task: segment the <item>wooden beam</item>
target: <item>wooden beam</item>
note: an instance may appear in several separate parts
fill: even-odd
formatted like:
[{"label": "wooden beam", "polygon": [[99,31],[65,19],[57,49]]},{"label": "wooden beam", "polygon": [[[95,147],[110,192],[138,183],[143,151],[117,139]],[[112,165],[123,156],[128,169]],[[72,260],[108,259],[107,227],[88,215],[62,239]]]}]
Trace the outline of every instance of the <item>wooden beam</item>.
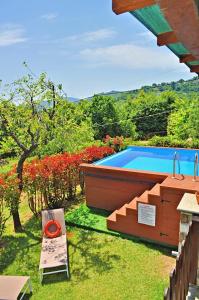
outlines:
[{"label": "wooden beam", "polygon": [[112,10],[117,14],[121,14],[123,13],[132,11],[156,4],[156,1],[154,0],[112,0]]},{"label": "wooden beam", "polygon": [[192,62],[193,61],[198,60],[191,54],[185,54],[187,55],[182,55],[180,58],[180,63]]},{"label": "wooden beam", "polygon": [[199,65],[195,65],[197,66],[192,66],[190,69],[191,72],[199,73]]},{"label": "wooden beam", "polygon": [[174,43],[177,43],[178,41],[176,36],[174,32],[173,31],[169,32],[166,32],[159,35],[158,34],[157,41],[158,46],[162,46]]},{"label": "wooden beam", "polygon": [[163,14],[173,31],[174,31],[180,42],[189,52],[195,56],[196,60],[199,60],[199,21],[198,8],[196,4],[197,0],[185,0],[181,1],[177,0],[158,0],[161,10]]}]

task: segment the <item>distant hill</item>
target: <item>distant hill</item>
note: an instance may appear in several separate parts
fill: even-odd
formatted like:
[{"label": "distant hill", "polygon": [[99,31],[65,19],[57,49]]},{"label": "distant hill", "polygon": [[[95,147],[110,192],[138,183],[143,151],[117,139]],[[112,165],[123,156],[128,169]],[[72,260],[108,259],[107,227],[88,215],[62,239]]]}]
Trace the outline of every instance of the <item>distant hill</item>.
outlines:
[{"label": "distant hill", "polygon": [[79,98],[69,97],[67,99],[72,102],[78,102],[80,99]]},{"label": "distant hill", "polygon": [[[98,94],[98,95],[102,95],[111,96],[119,100],[121,100],[126,99],[127,95],[134,97],[142,90],[146,92],[152,92],[159,93],[165,91],[174,91],[180,93],[187,94],[192,93],[194,92],[199,93],[199,80],[197,76],[193,78],[188,80],[179,79],[181,80],[178,81],[174,81],[170,82],[169,83],[165,82],[158,84],[154,84],[147,86],[143,86],[139,89],[137,89],[126,91],[112,91]],[[86,99],[92,99],[92,97],[90,97]]]}]

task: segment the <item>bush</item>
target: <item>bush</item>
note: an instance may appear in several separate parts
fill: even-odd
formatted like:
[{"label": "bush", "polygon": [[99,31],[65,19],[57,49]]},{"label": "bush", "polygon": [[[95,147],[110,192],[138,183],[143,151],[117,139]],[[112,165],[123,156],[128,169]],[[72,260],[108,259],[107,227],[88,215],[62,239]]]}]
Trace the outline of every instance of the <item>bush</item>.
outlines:
[{"label": "bush", "polygon": [[103,146],[99,147],[94,145],[95,146],[88,147],[81,153],[82,157],[82,160],[87,163],[91,163],[108,156],[114,153],[114,151],[111,147],[107,146]]},{"label": "bush", "polygon": [[80,156],[76,155],[71,156],[66,153],[62,154],[45,157],[43,160],[35,160],[25,166],[24,171],[24,188],[28,195],[28,200],[30,208],[35,215],[38,215],[42,209],[47,208],[57,208],[63,206],[64,201],[68,199],[74,199],[76,192],[76,187],[79,181],[79,167],[81,160]]},{"label": "bush", "polygon": [[112,137],[108,135],[107,134],[104,140],[104,143],[108,146],[112,148],[115,152],[118,152],[124,149],[124,140],[123,136],[120,136]]},{"label": "bush", "polygon": [[[0,176],[0,240],[5,229],[5,225],[10,216],[12,211],[16,209],[16,205],[19,205],[19,201],[20,193],[18,189],[18,180],[15,172],[13,171],[6,174]],[[6,213],[5,214],[5,210],[6,206],[10,212]]]},{"label": "bush", "polygon": [[0,239],[1,239],[3,232],[5,228],[5,224],[6,220],[4,212],[4,196],[5,186],[5,182],[3,178],[1,176],[0,179]]},{"label": "bush", "polygon": [[149,145],[154,146],[171,147],[188,148],[199,148],[199,140],[195,139],[194,140],[190,139],[184,140],[177,139],[176,137],[172,136],[167,136],[163,137],[159,136],[155,136],[149,140]]},{"label": "bush", "polygon": [[84,186],[84,183],[80,175],[80,164],[84,162],[90,163],[113,153],[113,149],[106,147],[101,147],[93,146],[87,148],[82,152],[72,155],[67,153],[44,157],[44,159],[36,160],[26,164],[24,168],[24,189],[28,195],[28,200],[30,209],[36,216],[40,215],[41,210],[47,208],[56,208],[64,206],[66,201],[75,199],[77,186],[80,184],[83,190]]}]

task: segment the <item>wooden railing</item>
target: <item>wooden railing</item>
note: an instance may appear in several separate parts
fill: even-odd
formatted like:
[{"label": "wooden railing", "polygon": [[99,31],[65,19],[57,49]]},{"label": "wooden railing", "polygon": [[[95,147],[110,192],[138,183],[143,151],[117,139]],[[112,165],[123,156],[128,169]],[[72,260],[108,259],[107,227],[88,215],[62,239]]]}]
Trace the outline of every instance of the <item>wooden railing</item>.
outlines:
[{"label": "wooden railing", "polygon": [[176,260],[176,266],[174,270],[170,274],[170,282],[169,286],[165,291],[164,296],[164,300],[185,300],[189,289],[189,284],[196,284],[197,278],[198,261],[199,239],[199,221],[193,221],[189,229],[189,232],[186,237],[182,244],[181,251]]}]

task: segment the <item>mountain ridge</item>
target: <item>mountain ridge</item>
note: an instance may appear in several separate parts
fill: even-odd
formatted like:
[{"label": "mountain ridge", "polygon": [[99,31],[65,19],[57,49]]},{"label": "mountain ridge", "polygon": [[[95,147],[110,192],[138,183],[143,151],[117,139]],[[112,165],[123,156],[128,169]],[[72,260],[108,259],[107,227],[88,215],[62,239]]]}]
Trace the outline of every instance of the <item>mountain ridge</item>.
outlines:
[{"label": "mountain ridge", "polygon": [[[125,91],[114,91],[104,92],[96,94],[94,95],[111,96],[119,100],[125,99],[129,95],[133,97],[140,93],[139,92],[143,90],[145,92],[151,92],[160,93],[164,91],[174,91],[178,93],[182,93],[187,94],[192,93],[194,92],[199,93],[199,80],[197,76],[187,80],[181,79],[177,81],[165,82],[163,82],[159,84],[154,83],[151,85],[145,85],[138,89],[134,89]],[[92,100],[93,96],[85,98],[84,99]]]}]

